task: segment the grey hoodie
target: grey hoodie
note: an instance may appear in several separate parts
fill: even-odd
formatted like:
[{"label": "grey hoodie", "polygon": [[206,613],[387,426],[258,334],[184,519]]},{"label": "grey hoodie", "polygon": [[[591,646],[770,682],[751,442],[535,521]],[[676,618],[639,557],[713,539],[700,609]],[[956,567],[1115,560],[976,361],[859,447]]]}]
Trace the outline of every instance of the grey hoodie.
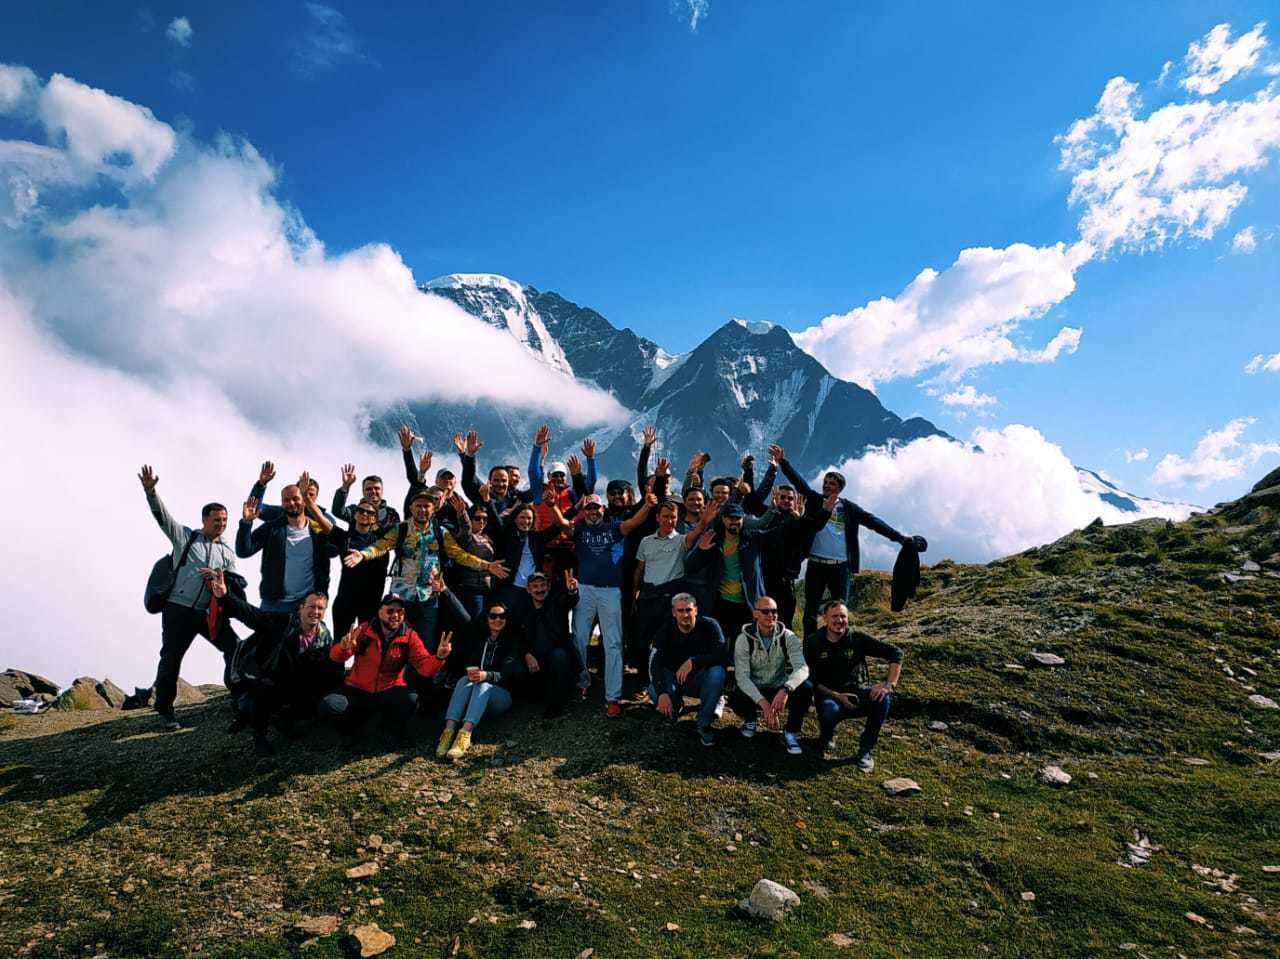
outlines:
[{"label": "grey hoodie", "polygon": [[774,689],[784,686],[792,692],[808,678],[809,670],[803,654],[802,643],[793,631],[779,624],[768,641],[763,638],[753,622],[745,626],[735,641],[733,656],[736,682],[739,690],[754,702],[764,698],[759,687]]}]

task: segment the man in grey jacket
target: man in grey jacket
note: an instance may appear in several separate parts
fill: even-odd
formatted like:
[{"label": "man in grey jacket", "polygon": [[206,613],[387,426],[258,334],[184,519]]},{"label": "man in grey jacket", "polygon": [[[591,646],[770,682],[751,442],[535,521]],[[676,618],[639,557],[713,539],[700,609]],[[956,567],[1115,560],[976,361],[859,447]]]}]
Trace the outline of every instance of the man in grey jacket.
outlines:
[{"label": "man in grey jacket", "polygon": [[733,657],[737,687],[730,698],[730,705],[744,720],[741,732],[744,737],[751,738],[757,731],[757,715],[762,713],[766,728],[777,730],[782,725],[781,718],[784,709],[789,709],[783,737],[788,754],[799,755],[802,751],[797,737],[811,702],[811,688],[807,682],[809,672],[801,642],[793,631],[780,623],[778,604],[770,596],[759,596],[753,607],[753,623],[745,625],[733,644]]},{"label": "man in grey jacket", "polygon": [[214,645],[228,662],[235,651],[237,638],[229,627],[224,627],[214,636],[210,635],[208,621],[210,594],[201,568],[235,571],[235,551],[222,538],[227,525],[227,510],[222,504],[210,503],[202,508],[202,526],[195,531],[179,523],[171,516],[156,492],[158,477],[150,465],[143,465],[139,476],[150,510],[172,546],[172,561],[176,568],[174,584],[161,614],[162,643],[155,684],[155,710],[169,730],[182,728],[172,711],[182,659],[197,634],[202,635]]}]

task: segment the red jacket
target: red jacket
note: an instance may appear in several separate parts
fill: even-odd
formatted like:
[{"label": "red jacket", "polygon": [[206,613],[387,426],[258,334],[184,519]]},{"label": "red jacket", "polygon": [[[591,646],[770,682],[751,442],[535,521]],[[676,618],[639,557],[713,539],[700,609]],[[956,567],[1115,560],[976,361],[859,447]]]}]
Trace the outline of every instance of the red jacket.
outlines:
[{"label": "red jacket", "polygon": [[[346,684],[366,692],[377,693],[405,684],[404,668],[407,662],[422,676],[431,677],[443,667],[445,661],[438,658],[427,650],[416,632],[408,626],[403,626],[384,641],[373,620],[362,625],[357,634],[355,664],[346,679]],[[329,653],[335,662],[343,662],[349,654],[336,642]]]}]

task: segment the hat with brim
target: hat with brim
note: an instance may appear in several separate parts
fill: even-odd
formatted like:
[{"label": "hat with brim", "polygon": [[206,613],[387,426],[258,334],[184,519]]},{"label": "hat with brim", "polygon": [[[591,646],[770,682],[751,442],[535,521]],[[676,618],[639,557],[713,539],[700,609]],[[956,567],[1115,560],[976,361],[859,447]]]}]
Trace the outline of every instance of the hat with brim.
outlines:
[{"label": "hat with brim", "polygon": [[397,595],[393,594],[387,594],[382,599],[379,606],[398,605],[403,608],[406,605],[404,599]]}]

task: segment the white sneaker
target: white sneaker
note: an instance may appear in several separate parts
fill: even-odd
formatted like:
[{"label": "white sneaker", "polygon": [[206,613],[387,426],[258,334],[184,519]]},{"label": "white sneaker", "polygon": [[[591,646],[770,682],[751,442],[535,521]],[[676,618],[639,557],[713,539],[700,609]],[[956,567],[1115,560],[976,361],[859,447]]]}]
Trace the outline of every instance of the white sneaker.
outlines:
[{"label": "white sneaker", "polygon": [[752,738],[757,732],[757,721],[748,721],[743,723],[741,730],[741,735],[745,738]]}]

